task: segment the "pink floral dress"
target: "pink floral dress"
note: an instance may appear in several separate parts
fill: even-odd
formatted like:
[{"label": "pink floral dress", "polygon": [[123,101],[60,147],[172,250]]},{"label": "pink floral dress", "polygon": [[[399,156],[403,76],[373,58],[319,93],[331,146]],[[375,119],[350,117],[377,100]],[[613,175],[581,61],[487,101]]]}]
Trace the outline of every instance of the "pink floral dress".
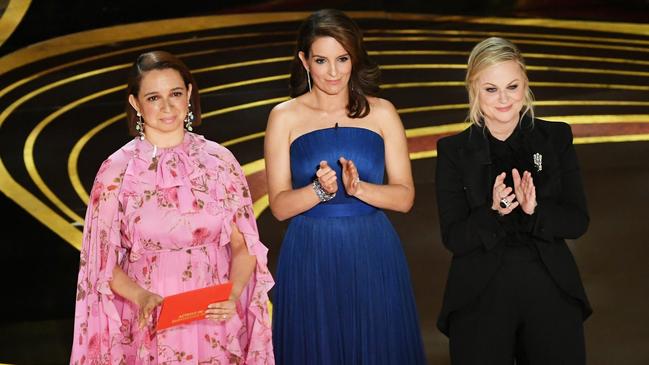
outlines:
[{"label": "pink floral dress", "polygon": [[[109,157],[102,165],[95,179],[86,216],[77,289],[74,334],[71,364],[274,364],[267,294],[274,282],[267,268],[267,249],[259,240],[251,199],[245,177],[237,161],[227,149],[198,135],[186,132],[183,143],[176,147],[165,149],[154,148],[148,141],[133,140]],[[130,278],[149,291],[165,296],[229,281],[230,267],[230,237],[233,223],[243,235],[249,252],[257,258],[256,268],[237,305],[238,315],[225,322],[201,320],[155,332],[153,323],[140,330],[137,321],[138,307],[110,290],[114,265],[120,265]]]}]

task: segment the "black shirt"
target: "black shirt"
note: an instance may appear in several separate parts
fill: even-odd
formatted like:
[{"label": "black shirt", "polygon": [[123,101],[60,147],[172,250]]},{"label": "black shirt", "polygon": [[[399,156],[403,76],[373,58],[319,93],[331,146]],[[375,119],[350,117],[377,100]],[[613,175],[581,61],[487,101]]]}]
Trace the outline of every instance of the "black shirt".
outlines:
[{"label": "black shirt", "polygon": [[[522,132],[518,126],[509,137],[504,141],[498,140],[489,133],[487,134],[489,142],[492,172],[492,182],[502,172],[506,172],[505,185],[513,189],[514,185],[512,175],[512,169],[516,168],[521,176],[525,171],[530,169],[530,163],[528,160],[531,155],[526,147]],[[533,245],[530,233],[532,229],[533,217],[525,213],[519,206],[514,209],[510,214],[498,218],[507,233],[504,243],[508,246]]]}]

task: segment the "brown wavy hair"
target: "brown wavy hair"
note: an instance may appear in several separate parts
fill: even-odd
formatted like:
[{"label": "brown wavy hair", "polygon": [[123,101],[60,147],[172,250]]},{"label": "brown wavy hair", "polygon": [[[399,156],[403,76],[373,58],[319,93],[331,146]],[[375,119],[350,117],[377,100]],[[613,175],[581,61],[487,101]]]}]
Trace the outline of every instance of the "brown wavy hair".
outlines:
[{"label": "brown wavy hair", "polygon": [[200,99],[198,91],[198,87],[190,71],[186,65],[176,57],[170,53],[163,51],[154,51],[140,54],[137,59],[131,67],[129,72],[126,99],[126,113],[129,131],[130,135],[134,136],[138,135],[135,126],[138,118],[136,110],[132,107],[128,101],[129,95],[138,96],[143,76],[149,71],[156,70],[173,69],[179,72],[184,81],[187,88],[191,83],[192,89],[190,100],[194,117],[192,126],[197,126],[201,124],[201,112]]},{"label": "brown wavy hair", "polygon": [[380,91],[379,83],[380,73],[379,66],[370,59],[364,46],[362,32],[356,23],[341,11],[333,9],[323,9],[313,13],[302,23],[298,31],[297,43],[291,68],[290,83],[290,94],[293,98],[308,92],[307,74],[299,57],[299,51],[303,52],[306,58],[309,58],[313,42],[320,37],[331,37],[338,41],[349,54],[352,62],[352,70],[348,84],[349,96],[347,110],[349,118],[362,118],[368,115],[370,111],[370,106],[366,96],[377,96]]}]

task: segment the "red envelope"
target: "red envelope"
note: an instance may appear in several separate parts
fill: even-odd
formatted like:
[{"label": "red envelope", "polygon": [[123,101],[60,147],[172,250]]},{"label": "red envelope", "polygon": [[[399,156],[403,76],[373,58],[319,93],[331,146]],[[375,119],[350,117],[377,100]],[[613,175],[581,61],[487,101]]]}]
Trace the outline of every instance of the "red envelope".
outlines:
[{"label": "red envelope", "polygon": [[205,318],[205,311],[208,305],[212,303],[224,301],[228,299],[230,295],[232,287],[232,282],[189,291],[165,297],[163,300],[161,309],[156,328],[159,331],[177,325]]}]

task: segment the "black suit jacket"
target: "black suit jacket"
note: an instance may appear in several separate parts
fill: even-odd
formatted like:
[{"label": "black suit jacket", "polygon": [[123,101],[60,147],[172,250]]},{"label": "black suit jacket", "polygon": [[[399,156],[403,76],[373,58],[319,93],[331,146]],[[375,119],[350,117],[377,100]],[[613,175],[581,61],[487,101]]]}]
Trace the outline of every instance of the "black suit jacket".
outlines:
[{"label": "black suit jacket", "polygon": [[[503,238],[507,235],[498,219],[497,213],[491,209],[493,181],[493,175],[488,138],[481,127],[472,126],[461,133],[439,140],[436,176],[436,185],[439,215],[443,243],[453,255],[445,292],[443,306],[438,321],[438,328],[448,335],[449,315],[478,297],[500,265],[504,247]],[[536,190],[538,206],[530,219],[528,227],[541,259],[560,289],[583,304],[584,319],[592,313],[575,261],[564,239],[577,239],[587,230],[589,218],[570,126],[565,123],[544,121],[525,117],[520,125],[525,153],[529,155],[529,166],[527,170],[532,173]],[[538,172],[532,156],[537,153],[542,156],[541,170]]]}]

